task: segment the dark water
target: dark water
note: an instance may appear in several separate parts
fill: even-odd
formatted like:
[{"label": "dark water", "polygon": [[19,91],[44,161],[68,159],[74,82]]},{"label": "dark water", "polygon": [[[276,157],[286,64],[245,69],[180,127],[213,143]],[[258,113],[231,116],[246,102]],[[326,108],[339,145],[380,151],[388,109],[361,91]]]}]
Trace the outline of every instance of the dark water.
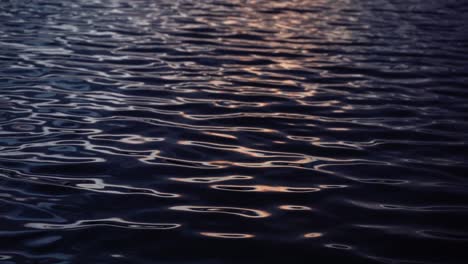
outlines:
[{"label": "dark water", "polygon": [[0,11],[0,263],[466,263],[468,256],[468,187],[466,154],[468,138],[468,5],[466,1],[328,0],[261,1],[119,0],[53,1],[49,0],[1,0]]}]

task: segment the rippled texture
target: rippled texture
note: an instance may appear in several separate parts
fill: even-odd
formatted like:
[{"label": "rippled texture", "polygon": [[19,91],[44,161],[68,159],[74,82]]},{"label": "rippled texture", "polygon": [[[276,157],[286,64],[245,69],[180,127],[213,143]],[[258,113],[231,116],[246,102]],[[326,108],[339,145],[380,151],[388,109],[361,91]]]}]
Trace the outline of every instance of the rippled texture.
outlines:
[{"label": "rippled texture", "polygon": [[292,0],[288,1],[94,0],[0,0],[0,263],[407,263],[466,263],[468,243],[468,184],[467,177],[468,101],[468,6],[466,1],[398,0]]}]

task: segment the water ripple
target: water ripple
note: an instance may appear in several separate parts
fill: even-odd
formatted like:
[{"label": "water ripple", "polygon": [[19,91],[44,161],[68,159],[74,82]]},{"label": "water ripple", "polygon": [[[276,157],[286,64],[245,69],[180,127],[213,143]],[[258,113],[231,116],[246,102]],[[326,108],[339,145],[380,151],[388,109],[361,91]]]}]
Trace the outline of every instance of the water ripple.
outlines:
[{"label": "water ripple", "polygon": [[36,223],[26,223],[25,227],[37,229],[63,229],[61,230],[72,229],[70,230],[88,228],[102,226],[116,227],[120,228],[139,229],[159,229],[163,230],[168,229],[173,229],[181,226],[178,224],[170,224],[148,223],[131,222],[118,218],[110,218],[108,219],[84,220],[78,221],[74,223],[66,224],[58,224]]},{"label": "water ripple", "polygon": [[0,249],[0,263],[277,263],[317,262],[322,263],[464,263],[468,257],[466,253],[468,211],[467,152],[468,127],[467,116],[468,51],[467,1],[405,0],[200,0],[77,0],[73,1],[43,0],[0,1]]},{"label": "water ripple", "polygon": [[271,215],[267,212],[259,210],[243,208],[227,207],[220,207],[200,206],[174,206],[169,209],[180,211],[196,212],[203,213],[213,213],[228,214],[235,215],[248,218],[265,218]]}]

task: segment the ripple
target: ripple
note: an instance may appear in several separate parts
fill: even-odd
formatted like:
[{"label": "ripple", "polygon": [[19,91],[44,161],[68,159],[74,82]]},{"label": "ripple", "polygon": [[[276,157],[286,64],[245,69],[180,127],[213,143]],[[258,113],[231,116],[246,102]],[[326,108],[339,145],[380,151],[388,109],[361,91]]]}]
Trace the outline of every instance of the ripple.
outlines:
[{"label": "ripple", "polygon": [[220,207],[198,206],[174,206],[169,209],[180,211],[183,211],[203,213],[213,213],[228,214],[235,215],[248,218],[262,218],[269,217],[270,213],[261,210],[249,209],[245,208],[227,207]]},{"label": "ripple", "polygon": [[297,205],[283,205],[279,206],[280,209],[290,211],[312,211],[313,209],[307,206]]},{"label": "ripple", "polygon": [[341,244],[326,244],[325,246],[329,248],[344,250],[351,250],[352,248],[352,247],[347,245]]},{"label": "ripple", "polygon": [[252,179],[254,178],[250,176],[238,175],[233,175],[229,176],[211,177],[204,177],[184,178],[171,178],[171,180],[183,182],[192,183],[210,183],[227,181],[238,180],[247,180]]},{"label": "ripple", "polygon": [[[263,263],[316,261],[322,263],[460,263],[464,258],[468,216],[466,147],[468,142],[467,101],[467,1],[397,0],[292,0],[286,1],[248,0],[193,1],[189,0],[78,0],[74,1],[38,0],[30,1],[0,1],[0,248],[0,263],[83,263],[138,262]],[[153,229],[173,232],[144,233]]]},{"label": "ripple", "polygon": [[58,177],[41,175],[39,176],[31,174],[27,174],[11,170],[0,169],[0,177],[8,178],[8,179],[24,181],[45,185],[53,185],[68,188],[72,188],[102,193],[117,194],[128,195],[132,194],[137,195],[147,195],[166,198],[174,198],[181,196],[177,194],[160,192],[152,189],[112,184],[105,183],[102,179],[86,178],[76,178]]},{"label": "ripple", "polygon": [[307,193],[320,191],[320,188],[300,187],[292,187],[276,186],[254,185],[212,185],[211,188],[215,189],[228,191],[245,192],[274,192],[297,193]]},{"label": "ripple", "polygon": [[245,239],[252,238],[255,236],[251,234],[229,233],[223,233],[205,232],[201,232],[200,234],[204,236],[217,238],[232,239]]},{"label": "ripple", "polygon": [[118,218],[108,218],[106,219],[82,220],[73,223],[67,224],[59,224],[37,223],[29,223],[25,224],[25,227],[37,229],[56,230],[54,229],[65,230],[72,230],[89,228],[102,226],[122,228],[129,229],[136,229],[151,230],[155,229],[160,230],[174,229],[180,227],[180,224],[169,224],[132,222],[128,221]]},{"label": "ripple", "polygon": [[442,231],[430,230],[419,230],[421,231],[417,231],[417,233],[425,237],[431,238],[442,239],[460,241],[468,241],[468,233],[459,233]]}]

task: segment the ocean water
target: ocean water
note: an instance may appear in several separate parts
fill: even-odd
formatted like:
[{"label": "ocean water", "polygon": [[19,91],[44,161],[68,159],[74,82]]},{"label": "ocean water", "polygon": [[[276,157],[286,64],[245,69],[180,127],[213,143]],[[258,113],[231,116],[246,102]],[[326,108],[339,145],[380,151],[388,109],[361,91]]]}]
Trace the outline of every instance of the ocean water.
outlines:
[{"label": "ocean water", "polygon": [[407,263],[466,263],[468,258],[468,148],[468,1],[446,0],[293,0],[289,1],[207,0],[1,0],[0,5],[0,263]]}]

